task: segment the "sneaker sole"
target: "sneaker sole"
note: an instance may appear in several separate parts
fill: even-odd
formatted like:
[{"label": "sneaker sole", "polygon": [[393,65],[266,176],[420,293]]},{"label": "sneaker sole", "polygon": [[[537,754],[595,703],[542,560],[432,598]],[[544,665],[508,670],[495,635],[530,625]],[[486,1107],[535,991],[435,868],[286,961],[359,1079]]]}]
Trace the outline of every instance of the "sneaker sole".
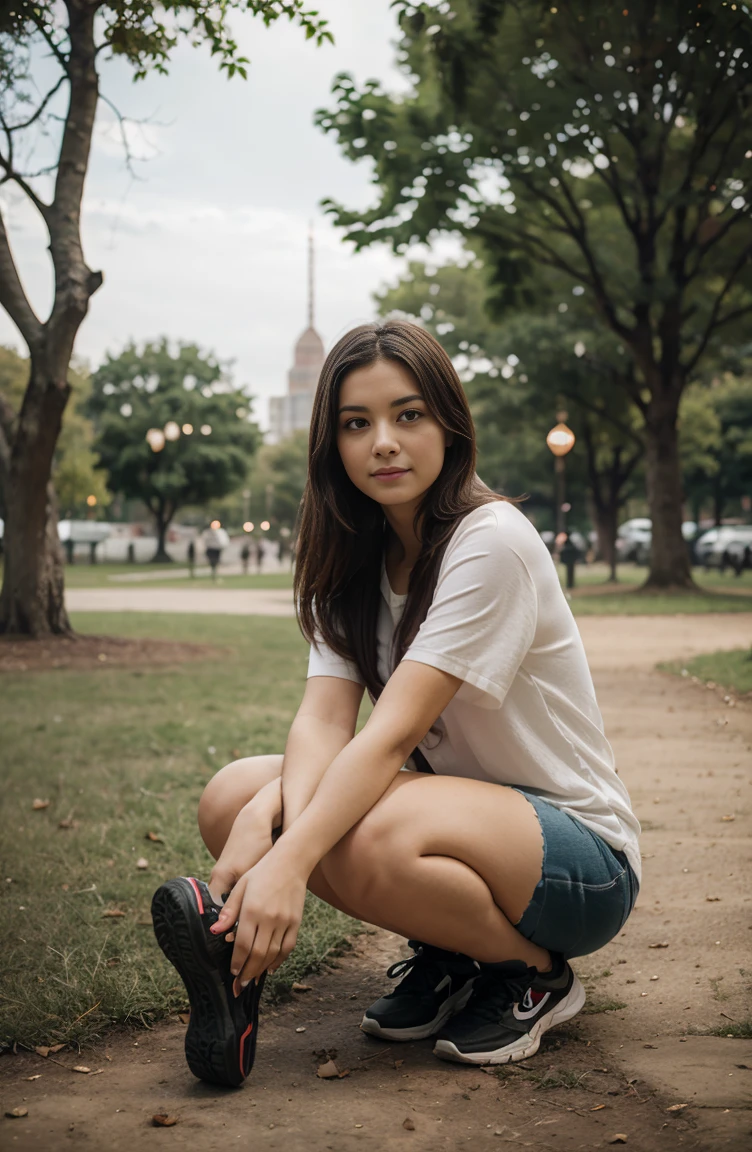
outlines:
[{"label": "sneaker sole", "polygon": [[547,1030],[572,1018],[583,1008],[586,998],[583,986],[575,975],[571,989],[567,995],[550,1014],[542,1018],[533,1026],[531,1030],[514,1043],[503,1048],[488,1052],[463,1053],[450,1040],[438,1040],[432,1052],[438,1057],[450,1061],[473,1064],[503,1064],[520,1061],[534,1055],[538,1050],[541,1038]]},{"label": "sneaker sole", "polygon": [[448,1018],[460,1011],[466,1004],[470,997],[474,978],[466,985],[443,1003],[436,1017],[426,1024],[407,1028],[392,1028],[382,1027],[375,1018],[364,1015],[360,1025],[361,1030],[368,1034],[385,1040],[406,1041],[425,1039],[439,1031]]},{"label": "sneaker sole", "polygon": [[241,994],[240,1003],[252,1023],[239,1038],[228,1005],[225,985],[207,950],[202,924],[197,915],[196,895],[188,878],[176,878],[162,885],[154,895],[151,908],[156,939],[164,954],[180,975],[186,987],[191,1007],[190,1019],[185,1039],[185,1054],[190,1070],[200,1080],[220,1086],[239,1087],[247,1077],[244,1068],[247,1062],[249,1071],[253,1064],[257,1032],[254,999],[260,997],[266,974],[262,974],[257,986],[253,983]]}]

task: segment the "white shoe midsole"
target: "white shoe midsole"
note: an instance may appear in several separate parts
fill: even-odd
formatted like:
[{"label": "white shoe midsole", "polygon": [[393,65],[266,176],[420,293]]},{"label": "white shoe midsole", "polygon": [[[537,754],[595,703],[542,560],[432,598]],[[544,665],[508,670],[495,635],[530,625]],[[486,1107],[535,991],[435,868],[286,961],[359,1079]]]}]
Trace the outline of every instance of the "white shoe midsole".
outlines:
[{"label": "white shoe midsole", "polygon": [[472,978],[460,989],[442,1004],[435,1018],[428,1023],[408,1028],[386,1028],[381,1026],[378,1021],[364,1014],[360,1027],[367,1034],[390,1040],[407,1041],[427,1038],[437,1032],[449,1017],[462,1009],[469,999],[474,981]]},{"label": "white shoe midsole", "polygon": [[575,974],[569,993],[551,1013],[547,1014],[537,1021],[528,1032],[512,1043],[502,1048],[486,1052],[463,1053],[450,1040],[437,1040],[433,1050],[437,1056],[457,1062],[477,1064],[500,1064],[519,1061],[535,1054],[539,1048],[541,1036],[551,1028],[570,1019],[580,1011],[585,1002],[585,990]]}]

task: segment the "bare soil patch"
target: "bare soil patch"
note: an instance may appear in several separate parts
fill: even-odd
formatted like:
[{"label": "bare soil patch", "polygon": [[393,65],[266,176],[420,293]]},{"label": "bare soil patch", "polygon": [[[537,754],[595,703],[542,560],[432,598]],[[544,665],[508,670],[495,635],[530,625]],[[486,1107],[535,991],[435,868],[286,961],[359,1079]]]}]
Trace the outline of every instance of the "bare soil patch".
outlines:
[{"label": "bare soil patch", "polygon": [[[27,1117],[0,1120],[6,1146],[34,1151],[64,1137],[73,1145],[119,1152],[162,1146],[164,1131],[153,1125],[152,1115],[174,1117],[175,1138],[185,1152],[219,1152],[232,1145],[293,1152],[412,1149],[453,1152],[460,1147],[504,1147],[567,1150],[608,1147],[618,1132],[639,1152],[742,1148],[729,1139],[710,1145],[697,1125],[697,1110],[690,1096],[686,1108],[668,1110],[678,1099],[672,1092],[656,1093],[641,1075],[625,1070],[591,1035],[591,1018],[584,1016],[545,1037],[537,1057],[520,1065],[485,1069],[443,1063],[432,1055],[432,1040],[392,1045],[364,1035],[358,1028],[364,1008],[384,991],[386,966],[409,951],[401,939],[381,930],[357,939],[351,952],[305,983],[311,988],[281,1005],[266,1004],[261,1016],[256,1064],[244,1089],[222,1091],[196,1082],[187,1069],[182,1052],[185,1024],[175,1020],[146,1033],[121,1033],[81,1054],[67,1050],[46,1058],[30,1053],[0,1060],[0,1099],[3,1111],[25,1106]],[[330,1057],[345,1075],[335,1080],[320,1080],[316,1069]]]},{"label": "bare soil patch", "polygon": [[129,667],[179,664],[190,661],[221,658],[225,649],[204,644],[102,636],[84,635],[71,637],[52,637],[40,639],[0,637],[0,672],[35,672],[62,669],[87,670],[111,667]]}]

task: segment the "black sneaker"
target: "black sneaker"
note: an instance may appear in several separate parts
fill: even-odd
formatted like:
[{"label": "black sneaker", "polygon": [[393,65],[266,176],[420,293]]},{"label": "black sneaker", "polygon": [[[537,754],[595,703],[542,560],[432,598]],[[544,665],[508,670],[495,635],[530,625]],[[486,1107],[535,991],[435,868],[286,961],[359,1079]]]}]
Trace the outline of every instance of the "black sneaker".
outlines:
[{"label": "black sneaker", "polygon": [[439,1030],[447,1019],[465,1005],[472,991],[473,981],[479,974],[478,965],[469,957],[412,940],[407,942],[415,954],[390,966],[386,975],[392,979],[404,976],[398,987],[378,1000],[366,1011],[360,1026],[365,1033],[385,1039],[405,1041],[422,1039],[432,1035]]},{"label": "black sneaker", "polygon": [[188,1065],[196,1077],[211,1084],[239,1087],[251,1071],[256,1047],[259,1002],[266,974],[249,984],[237,999],[232,992],[233,978],[230,968],[233,945],[226,942],[223,935],[216,936],[208,930],[217,920],[221,909],[214,901],[205,883],[192,877],[179,877],[165,883],[155,892],[151,907],[155,934],[160,947],[179,973],[186,987],[191,1007],[190,1019],[185,1040],[185,1051]]},{"label": "black sneaker", "polygon": [[437,1038],[433,1053],[444,1059],[471,1064],[503,1064],[532,1056],[538,1049],[543,1032],[573,1017],[585,1004],[585,992],[574,972],[562,957],[554,955],[552,972],[543,974],[519,961],[480,965],[481,971],[466,1007],[444,1027]]}]

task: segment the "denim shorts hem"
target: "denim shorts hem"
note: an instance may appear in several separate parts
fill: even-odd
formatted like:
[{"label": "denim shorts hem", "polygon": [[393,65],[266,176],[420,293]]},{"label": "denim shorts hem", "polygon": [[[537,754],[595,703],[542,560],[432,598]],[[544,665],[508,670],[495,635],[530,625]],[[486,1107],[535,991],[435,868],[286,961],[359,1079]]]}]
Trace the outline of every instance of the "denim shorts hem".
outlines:
[{"label": "denim shorts hem", "polygon": [[634,905],[639,888],[635,875],[624,853],[611,847],[601,837],[572,816],[528,790],[515,788],[535,808],[543,838],[542,874],[529,905],[515,926],[522,935],[540,946],[568,957],[590,954],[602,947],[621,931]]}]

